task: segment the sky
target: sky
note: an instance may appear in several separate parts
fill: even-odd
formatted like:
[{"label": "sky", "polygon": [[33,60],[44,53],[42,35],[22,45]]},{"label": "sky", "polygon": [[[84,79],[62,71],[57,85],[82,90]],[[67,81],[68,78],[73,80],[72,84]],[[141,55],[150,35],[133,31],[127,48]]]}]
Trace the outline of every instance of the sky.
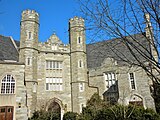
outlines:
[{"label": "sky", "polygon": [[68,39],[69,39],[68,34],[68,23],[69,19],[74,17],[75,16],[79,16],[79,11],[78,13],[79,5],[76,1],[77,0],[0,0],[0,35],[8,36],[12,36],[14,38],[12,39],[19,40],[20,38],[20,26],[21,14],[23,10],[29,9],[34,10],[38,12],[40,17],[39,40],[40,42],[44,42],[54,33],[58,34],[57,35],[63,43],[67,44],[69,42]]}]

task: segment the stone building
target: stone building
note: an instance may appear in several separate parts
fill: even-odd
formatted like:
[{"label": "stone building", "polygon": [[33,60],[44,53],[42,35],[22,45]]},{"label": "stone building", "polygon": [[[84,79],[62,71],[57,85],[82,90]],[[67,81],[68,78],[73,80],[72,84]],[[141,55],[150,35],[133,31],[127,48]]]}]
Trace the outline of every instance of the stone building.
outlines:
[{"label": "stone building", "polygon": [[[28,117],[31,117],[34,111],[42,109],[48,111],[60,112],[62,117],[65,112],[70,111],[80,113],[87,100],[96,92],[105,99],[113,103],[118,102],[125,105],[136,103],[142,105],[146,108],[154,108],[154,99],[151,97],[149,84],[150,80],[147,76],[144,70],[139,67],[130,65],[120,60],[118,56],[115,53],[112,46],[118,45],[117,46],[118,51],[123,51],[128,59],[134,60],[129,51],[125,48],[120,39],[115,39],[86,45],[85,36],[85,29],[84,20],[81,18],[75,17],[69,20],[69,44],[67,45],[63,44],[61,40],[54,34],[44,43],[40,43],[38,38],[39,26],[39,17],[38,13],[32,10],[23,10],[20,28],[21,26],[20,42],[14,40],[10,37],[0,36],[0,109],[0,120],[6,120],[8,117],[14,120],[27,120]],[[132,36],[142,40],[145,44],[145,38],[141,33]]]}]

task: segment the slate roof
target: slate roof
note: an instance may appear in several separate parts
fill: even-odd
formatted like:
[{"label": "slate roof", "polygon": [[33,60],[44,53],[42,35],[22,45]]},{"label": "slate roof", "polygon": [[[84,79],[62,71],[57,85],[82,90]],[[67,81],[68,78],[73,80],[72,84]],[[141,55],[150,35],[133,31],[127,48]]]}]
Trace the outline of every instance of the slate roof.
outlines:
[{"label": "slate roof", "polygon": [[[18,52],[15,47],[10,37],[7,37],[0,35],[0,61],[3,60],[1,61],[8,60],[18,61],[18,56],[19,56]],[[18,46],[19,42],[18,41],[14,43],[16,43]]]},{"label": "slate roof", "polygon": [[[121,39],[113,39],[111,40],[106,40],[104,41],[91,44],[89,44],[86,46],[87,50],[87,64],[88,68],[93,68],[100,67],[103,62],[106,58],[113,58],[116,60],[117,60],[118,65],[126,65],[126,63],[119,58],[122,57],[131,61],[136,61],[135,59],[126,46]],[[7,37],[0,35],[0,60],[11,60],[18,61],[18,58],[19,54],[14,45],[10,37]],[[137,34],[132,36],[133,37],[137,40],[139,40],[142,45],[146,48],[149,48],[148,44],[143,34]],[[139,56],[139,59],[145,61],[145,59],[140,55],[139,54],[136,50],[132,50],[135,52],[136,56]],[[19,41],[14,41],[17,46],[18,48],[20,43]],[[133,41],[132,39],[128,37],[129,40]],[[134,44],[137,46],[139,46],[135,44],[137,43]]]},{"label": "slate roof", "polygon": [[[135,58],[131,53],[124,43],[125,42],[121,39],[114,39],[110,40],[106,40],[104,41],[91,44],[88,44],[86,48],[87,48],[87,64],[88,68],[93,68],[100,67],[102,62],[107,58],[113,58],[118,61],[117,62],[118,65],[126,65],[129,63],[124,62],[122,59],[128,60],[135,63],[136,62]],[[143,46],[144,47],[149,49],[149,47],[146,39],[144,35],[145,34],[134,34],[136,35],[132,35],[132,37],[140,42]],[[132,50],[133,50],[135,54],[138,58],[139,60],[144,61],[146,60],[133,48]],[[142,51],[147,53],[142,47],[137,44],[134,40],[129,37],[126,38],[130,40],[128,41],[133,41],[131,42],[135,44],[134,45],[139,47]],[[122,58],[120,58],[121,56]]]}]

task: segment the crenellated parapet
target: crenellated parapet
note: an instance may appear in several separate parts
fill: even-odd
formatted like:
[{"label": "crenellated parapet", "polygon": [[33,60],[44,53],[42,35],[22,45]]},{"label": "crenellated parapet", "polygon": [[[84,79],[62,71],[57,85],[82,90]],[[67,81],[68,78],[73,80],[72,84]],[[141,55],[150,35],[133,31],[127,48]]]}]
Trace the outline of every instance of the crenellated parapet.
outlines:
[{"label": "crenellated parapet", "polygon": [[22,12],[22,17],[21,22],[26,21],[31,21],[35,22],[39,24],[39,14],[34,10],[26,10]]},{"label": "crenellated parapet", "polygon": [[75,17],[70,19],[69,22],[70,29],[75,27],[79,27],[77,28],[83,27],[84,29],[84,19],[80,17],[75,16]]}]

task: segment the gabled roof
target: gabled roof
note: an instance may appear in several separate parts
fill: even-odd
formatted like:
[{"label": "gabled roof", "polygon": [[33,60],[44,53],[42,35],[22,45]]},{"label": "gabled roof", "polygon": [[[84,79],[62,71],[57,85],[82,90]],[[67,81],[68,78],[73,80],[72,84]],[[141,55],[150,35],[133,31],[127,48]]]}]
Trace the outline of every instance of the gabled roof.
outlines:
[{"label": "gabled roof", "polygon": [[20,43],[19,42],[15,42],[15,45],[14,42],[11,37],[7,37],[0,35],[0,61],[9,60],[18,61],[18,58],[19,54],[16,48],[16,45]]},{"label": "gabled roof", "polygon": [[[135,63],[136,62],[135,58],[131,53],[130,51],[126,46],[123,40],[119,38],[118,39],[106,40],[104,41],[91,44],[88,44],[86,48],[87,48],[87,64],[88,68],[93,68],[100,67],[103,62],[106,58],[112,58],[116,60],[119,66],[120,65],[125,65],[129,63],[124,62],[121,58],[121,57],[126,60],[128,59],[130,61]],[[149,45],[144,35],[145,34],[136,34],[126,38],[130,41],[132,41],[132,45],[133,44],[137,47],[138,47],[148,54],[142,47],[142,46],[139,46],[135,41],[136,40],[142,45],[146,48],[149,49]],[[144,61],[147,60],[143,58],[142,55],[139,54],[136,49],[132,48],[132,49],[134,52],[134,53],[140,60]],[[131,39],[134,38],[135,40]]]}]

